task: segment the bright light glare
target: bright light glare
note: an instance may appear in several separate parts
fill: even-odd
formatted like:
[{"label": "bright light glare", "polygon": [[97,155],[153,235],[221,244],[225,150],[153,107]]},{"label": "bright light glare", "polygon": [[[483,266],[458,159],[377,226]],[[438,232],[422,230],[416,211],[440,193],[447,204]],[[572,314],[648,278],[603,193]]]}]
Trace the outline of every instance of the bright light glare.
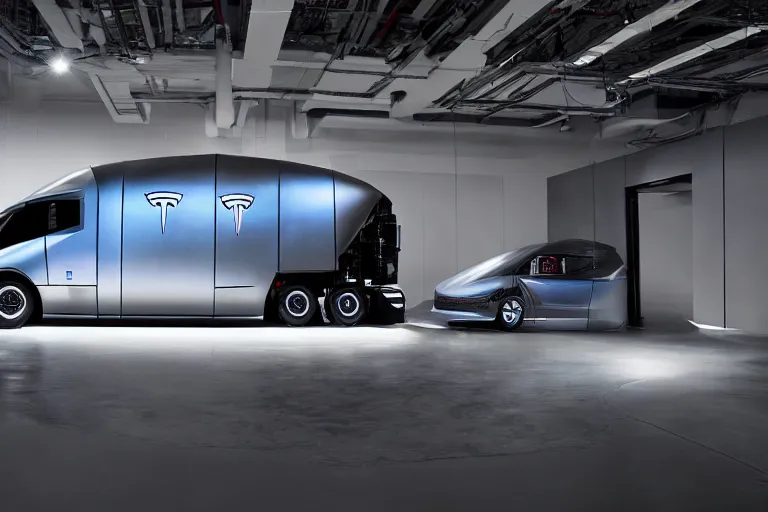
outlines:
[{"label": "bright light glare", "polygon": [[62,74],[68,72],[70,68],[70,62],[63,57],[59,57],[50,62],[50,66],[54,73],[58,74]]},{"label": "bright light glare", "polygon": [[679,364],[671,361],[660,358],[644,358],[634,357],[616,360],[614,369],[626,378],[639,379],[670,378],[681,374],[683,371]]},{"label": "bright light glare", "polygon": [[689,321],[692,325],[701,330],[722,331],[734,331],[738,330],[734,328],[727,328],[716,326],[704,324],[700,324],[690,320]]},{"label": "bright light glare", "polygon": [[436,324],[424,322],[408,322],[407,326],[408,325],[426,329],[436,329],[438,330],[450,328],[447,326]]},{"label": "bright light glare", "polygon": [[299,329],[283,327],[149,327],[127,326],[31,326],[18,331],[0,332],[0,343],[17,341],[98,347],[106,351],[178,352],[190,355],[205,353],[262,352],[266,351],[343,353],[365,351],[375,351],[395,349],[419,342],[420,336],[416,332],[398,328],[385,328],[363,326],[351,328],[331,327],[306,327]]}]

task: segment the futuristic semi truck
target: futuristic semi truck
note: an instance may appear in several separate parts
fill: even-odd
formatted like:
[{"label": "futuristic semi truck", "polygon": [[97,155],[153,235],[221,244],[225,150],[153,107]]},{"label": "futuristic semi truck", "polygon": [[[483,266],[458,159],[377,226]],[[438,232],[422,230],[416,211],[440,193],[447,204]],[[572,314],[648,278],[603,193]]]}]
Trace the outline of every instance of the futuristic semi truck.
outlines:
[{"label": "futuristic semi truck", "polygon": [[397,285],[400,230],[389,199],[369,184],[331,170],[282,161],[223,155],[196,155],[130,161],[89,168],[60,179],[0,214],[0,328],[18,328],[34,318],[152,319],[211,318],[262,318],[295,326],[327,322],[350,326],[365,322],[389,324],[404,321],[405,297]]}]

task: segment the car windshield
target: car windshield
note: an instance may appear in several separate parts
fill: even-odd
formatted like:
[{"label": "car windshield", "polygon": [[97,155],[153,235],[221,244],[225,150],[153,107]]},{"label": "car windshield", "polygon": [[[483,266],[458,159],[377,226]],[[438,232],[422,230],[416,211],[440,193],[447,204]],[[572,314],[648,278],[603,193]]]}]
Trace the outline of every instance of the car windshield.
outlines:
[{"label": "car windshield", "polygon": [[473,266],[459,273],[451,279],[452,284],[468,283],[487,278],[511,274],[515,272],[519,265],[527,261],[538,249],[542,247],[542,243],[523,247],[515,250],[495,257]]}]

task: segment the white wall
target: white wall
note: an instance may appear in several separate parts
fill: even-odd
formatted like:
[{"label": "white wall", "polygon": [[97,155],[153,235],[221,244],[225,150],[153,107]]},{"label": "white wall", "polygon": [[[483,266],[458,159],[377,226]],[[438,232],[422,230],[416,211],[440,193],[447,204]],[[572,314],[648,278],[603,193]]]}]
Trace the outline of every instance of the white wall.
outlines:
[{"label": "white wall", "polygon": [[768,135],[768,119],[762,119],[727,128],[725,135],[725,149],[723,161],[726,170],[723,183],[725,199],[724,219],[725,227],[725,276],[726,316],[728,325],[741,326],[755,332],[768,333],[768,266],[765,262],[768,257],[768,228],[765,223],[768,218],[768,203],[766,196],[768,189],[768,149],[765,142]]},{"label": "white wall", "polygon": [[740,329],[751,333],[768,334],[768,267],[763,262],[768,252],[768,231],[764,224],[768,214],[768,203],[765,199],[768,178],[764,165],[768,158],[768,148],[764,141],[768,133],[768,119],[762,118],[735,125],[709,130],[700,136],[572,171],[549,179],[549,190],[558,190],[578,176],[583,180],[591,176],[594,181],[595,210],[591,213],[587,207],[575,213],[550,202],[549,221],[574,226],[603,224],[602,229],[595,229],[595,239],[617,246],[625,242],[624,196],[626,187],[686,174],[693,174],[692,224],[693,320],[702,324]]},{"label": "white wall", "polygon": [[439,129],[398,131],[323,129],[308,139],[292,138],[291,109],[277,104],[261,105],[251,113],[241,139],[212,139],[204,136],[203,111],[199,106],[176,104],[153,104],[151,124],[147,125],[114,124],[99,101],[62,102],[41,100],[39,94],[16,94],[13,100],[0,101],[0,210],[48,183],[80,168],[123,160],[171,155],[219,152],[282,159],[332,168],[370,182],[390,197],[403,229],[400,280],[411,306],[431,298],[436,284],[465,267],[510,249],[547,240],[547,177],[594,158],[590,148],[591,132],[560,134],[558,130],[504,129],[482,127],[453,130],[450,124]]},{"label": "white wall", "polygon": [[693,318],[693,235],[692,196],[691,192],[673,194],[653,193],[640,193],[638,199],[640,286],[642,315],[646,326],[683,324],[688,320]]},{"label": "white wall", "polygon": [[[725,311],[726,307],[723,232],[723,210],[724,206],[723,187],[723,132],[733,127],[714,129],[694,138],[640,152],[626,157],[626,187],[691,173],[693,182],[693,261],[693,286],[694,306],[693,319],[698,323],[722,327],[726,325]],[[748,329],[743,323],[740,328]]]}]

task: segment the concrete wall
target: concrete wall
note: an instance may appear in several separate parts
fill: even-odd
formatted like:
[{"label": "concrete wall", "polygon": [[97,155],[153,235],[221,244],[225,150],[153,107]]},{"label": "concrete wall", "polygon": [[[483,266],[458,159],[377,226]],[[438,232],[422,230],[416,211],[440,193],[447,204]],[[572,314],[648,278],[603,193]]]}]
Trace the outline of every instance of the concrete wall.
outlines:
[{"label": "concrete wall", "polygon": [[640,272],[641,307],[645,326],[679,324],[693,318],[693,265],[692,196],[691,192],[671,194],[653,193],[640,193],[638,199],[640,252],[639,256]]},{"label": "concrete wall", "polygon": [[724,220],[725,224],[725,276],[726,318],[729,326],[742,326],[756,332],[768,332],[768,267],[765,263],[768,253],[768,228],[765,223],[768,218],[768,202],[765,197],[768,190],[768,174],[766,167],[768,152],[765,141],[768,130],[768,120],[759,120],[726,129],[724,163],[726,169],[724,182],[725,200]]},{"label": "concrete wall", "polygon": [[[372,183],[391,198],[404,231],[400,281],[412,306],[431,297],[436,284],[460,270],[506,250],[547,240],[547,177],[569,169],[573,162],[589,162],[592,156],[589,150],[590,133],[561,134],[556,128],[550,131],[520,130],[513,132],[484,127],[453,130],[451,124],[428,130],[321,129],[309,139],[293,137],[291,105],[271,103],[252,110],[241,139],[212,139],[204,136],[203,111],[199,106],[178,104],[153,104],[150,125],[114,124],[99,100],[90,101],[86,95],[78,102],[45,101],[39,92],[26,87],[0,105],[0,210],[8,206],[37,189],[73,171],[93,165],[138,158],[215,152],[282,159],[332,168]],[[556,138],[559,151],[553,151],[551,138]]]},{"label": "concrete wall", "polygon": [[[618,248],[625,246],[624,187],[691,173],[693,177],[692,222],[693,320],[703,324],[741,329],[756,333],[768,333],[768,267],[761,263],[768,251],[768,232],[763,224],[768,215],[768,203],[765,199],[765,192],[768,188],[768,174],[765,169],[768,153],[764,140],[768,132],[768,119],[759,119],[728,127],[714,129],[692,139],[651,149],[556,176],[548,179],[548,189],[558,194],[565,184],[573,183],[576,176],[583,181],[593,178],[594,207],[592,212],[584,205],[576,212],[549,200],[550,237],[575,236],[584,232],[583,226],[592,222],[595,240],[610,243]],[[552,223],[572,227],[567,230],[553,231]]]}]

